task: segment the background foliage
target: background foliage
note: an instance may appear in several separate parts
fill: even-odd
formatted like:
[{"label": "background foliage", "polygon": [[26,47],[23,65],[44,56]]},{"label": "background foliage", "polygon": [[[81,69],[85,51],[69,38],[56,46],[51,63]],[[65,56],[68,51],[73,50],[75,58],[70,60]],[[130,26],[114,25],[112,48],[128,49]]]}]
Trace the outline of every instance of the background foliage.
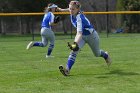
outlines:
[{"label": "background foliage", "polygon": [[[138,15],[109,15],[109,20],[108,21],[107,19],[106,15],[86,15],[93,25],[98,32],[106,31],[106,30],[107,20],[108,22],[109,24],[110,32],[114,32],[116,29],[120,28],[124,30],[124,32],[133,33],[139,33],[140,31],[140,14],[136,14]],[[67,8],[70,0],[23,0],[0,0],[0,12],[18,12],[22,13],[27,12],[43,12],[45,6],[46,8],[47,4],[51,2],[56,4],[60,7],[63,8]],[[23,17],[16,16],[14,18],[12,17],[0,17],[0,33],[2,34],[11,33],[19,31],[18,33],[23,34],[27,34],[32,32],[33,30],[38,32],[40,28],[40,24],[43,16],[33,17],[35,16],[21,16]],[[78,0],[81,2],[83,11],[106,11],[107,6],[106,6],[108,3],[108,10],[111,11],[121,10],[132,11],[139,11],[140,9],[140,0],[87,0]],[[62,31],[66,34],[69,31],[71,30],[70,21],[68,16],[63,14],[61,23],[56,27],[53,29],[56,30]]]}]

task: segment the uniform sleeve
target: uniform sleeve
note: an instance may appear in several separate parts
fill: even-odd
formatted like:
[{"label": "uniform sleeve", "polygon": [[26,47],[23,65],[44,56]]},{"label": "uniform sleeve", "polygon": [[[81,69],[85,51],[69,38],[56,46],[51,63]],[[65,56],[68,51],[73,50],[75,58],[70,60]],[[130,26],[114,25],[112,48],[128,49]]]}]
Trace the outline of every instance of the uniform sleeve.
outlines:
[{"label": "uniform sleeve", "polygon": [[50,20],[49,24],[53,23],[54,21],[54,14],[52,13],[51,13],[50,17],[51,15]]},{"label": "uniform sleeve", "polygon": [[82,20],[80,16],[80,15],[81,14],[77,15],[77,31],[81,32],[82,30]]}]

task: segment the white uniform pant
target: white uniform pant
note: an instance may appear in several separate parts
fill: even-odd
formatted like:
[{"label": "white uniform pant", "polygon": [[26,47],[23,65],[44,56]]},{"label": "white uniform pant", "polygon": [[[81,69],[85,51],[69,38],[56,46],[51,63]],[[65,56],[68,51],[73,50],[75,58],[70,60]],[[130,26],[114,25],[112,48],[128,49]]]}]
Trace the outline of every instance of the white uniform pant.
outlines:
[{"label": "white uniform pant", "polygon": [[42,42],[44,46],[47,46],[48,45],[48,41],[49,41],[51,45],[54,45],[55,39],[55,37],[54,33],[51,29],[44,27],[42,29],[41,27],[41,32]]},{"label": "white uniform pant", "polygon": [[92,51],[95,56],[97,57],[101,56],[101,52],[99,44],[99,37],[97,32],[95,30],[92,34],[88,35],[84,35],[83,34],[82,39],[78,44],[80,49],[81,48],[85,45],[86,42],[88,44]]}]

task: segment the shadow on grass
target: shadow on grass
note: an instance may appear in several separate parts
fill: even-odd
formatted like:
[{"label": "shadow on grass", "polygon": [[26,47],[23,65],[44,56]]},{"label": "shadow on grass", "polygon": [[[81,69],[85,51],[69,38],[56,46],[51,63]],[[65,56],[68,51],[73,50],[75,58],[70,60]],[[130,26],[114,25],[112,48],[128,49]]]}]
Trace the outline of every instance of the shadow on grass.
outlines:
[{"label": "shadow on grass", "polygon": [[133,72],[125,72],[121,70],[115,70],[111,71],[108,73],[105,74],[114,74],[124,76],[136,75],[140,75],[139,73]]},{"label": "shadow on grass", "polygon": [[127,76],[140,75],[140,73],[132,72],[130,72],[126,71],[128,72],[121,70],[115,70],[111,71],[107,73],[103,73],[97,74],[98,73],[92,74],[94,73],[88,74],[90,73],[84,74],[70,75],[71,76],[92,76],[96,78],[108,78],[113,75],[123,76]]},{"label": "shadow on grass", "polygon": [[108,78],[109,76],[107,75],[116,75],[123,76],[127,76],[140,75],[139,73],[133,72],[127,72],[120,70],[114,70],[112,71],[108,72],[110,73],[106,73],[101,76],[95,77],[98,78]]}]

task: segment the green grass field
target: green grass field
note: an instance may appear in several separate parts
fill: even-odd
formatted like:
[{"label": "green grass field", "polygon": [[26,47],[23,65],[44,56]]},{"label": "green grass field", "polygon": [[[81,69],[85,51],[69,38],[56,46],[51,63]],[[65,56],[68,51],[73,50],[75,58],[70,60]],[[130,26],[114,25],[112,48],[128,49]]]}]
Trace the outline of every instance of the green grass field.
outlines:
[{"label": "green grass field", "polygon": [[[65,65],[70,51],[67,47],[67,41],[74,41],[68,36],[56,36],[56,45],[53,54],[54,58],[45,59],[45,56],[47,51],[47,47],[45,48],[41,48],[35,47],[28,51],[26,50],[26,46],[32,38],[28,36],[29,37],[23,36],[0,36],[0,93],[140,93],[140,34],[117,34],[111,35],[108,39],[104,34],[100,34],[101,38],[100,39],[101,48],[108,51],[110,54],[113,62],[110,68],[107,68],[106,64],[102,58],[96,58],[92,53],[88,46],[86,44],[77,57],[76,62],[71,71],[71,76],[65,77],[59,72],[58,67],[60,64]],[[40,36],[35,37],[35,41],[40,41]]]}]

